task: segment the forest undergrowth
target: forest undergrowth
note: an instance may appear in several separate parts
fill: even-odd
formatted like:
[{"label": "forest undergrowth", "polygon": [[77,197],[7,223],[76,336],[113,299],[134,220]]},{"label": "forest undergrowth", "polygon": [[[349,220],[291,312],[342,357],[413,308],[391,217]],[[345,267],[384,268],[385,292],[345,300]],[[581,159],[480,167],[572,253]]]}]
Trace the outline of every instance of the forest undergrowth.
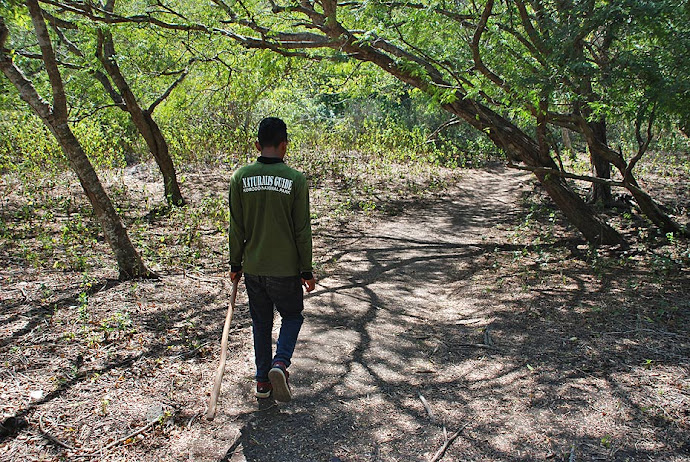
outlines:
[{"label": "forest undergrowth", "polygon": [[[237,439],[228,431],[201,449],[188,441],[198,426],[215,364],[227,293],[227,184],[232,171],[245,160],[233,159],[213,165],[186,165],[178,173],[189,206],[169,208],[162,199],[162,185],[154,163],[148,162],[100,173],[134,243],[159,280],[117,282],[117,270],[77,181],[69,174],[11,172],[0,176],[0,269],[2,313],[0,336],[1,429],[0,450],[12,460],[72,460],[79,455],[104,460],[217,460],[220,447],[229,461]],[[576,347],[584,352],[571,362],[567,354],[559,361],[595,381],[626,368],[630,389],[641,388],[629,396],[638,412],[625,417],[626,425],[655,430],[641,441],[639,454],[615,426],[605,428],[597,438],[580,435],[577,445],[557,434],[540,452],[525,446],[504,453],[499,444],[478,445],[455,457],[527,461],[537,456],[571,461],[574,454],[615,460],[660,454],[664,460],[688,460],[690,421],[690,301],[690,249],[687,239],[672,235],[659,236],[632,207],[622,213],[610,214],[611,221],[629,240],[628,248],[590,247],[571,229],[531,177],[524,175],[520,198],[485,196],[486,184],[473,183],[473,171],[441,166],[427,160],[387,155],[323,150],[297,152],[287,160],[310,179],[316,279],[327,280],[351,270],[343,260],[343,239],[355,247],[366,231],[411,215],[424,227],[427,211],[467,196],[469,213],[492,206],[482,201],[503,201],[509,213],[476,236],[486,247],[468,262],[474,273],[448,271],[444,277],[449,290],[465,278],[481,296],[495,304],[496,314],[509,308],[506,293],[541,293],[540,301],[515,311],[515,326],[547,323],[565,351]],[[415,438],[403,449],[392,436],[374,448],[354,427],[341,431],[342,444],[326,429],[323,442],[304,440],[311,453],[289,460],[422,460],[437,447],[425,447],[428,435]],[[690,208],[690,164],[680,156],[651,157],[641,167],[640,178],[678,221],[687,225]],[[248,369],[251,352],[247,307],[241,304],[232,330],[230,367],[244,371],[229,388],[247,399],[252,382]],[[575,283],[583,295],[569,310],[577,314],[575,327],[558,314],[567,307],[560,295]],[[285,460],[259,442],[249,448],[245,442],[245,460]],[[556,399],[543,389],[534,389],[531,401]],[[492,163],[482,168],[505,174],[504,168]],[[439,327],[429,323],[429,336]],[[452,340],[440,348],[453,350]],[[531,344],[538,357],[539,341]],[[531,373],[539,366],[526,363]],[[478,428],[474,436],[483,441]]]}]

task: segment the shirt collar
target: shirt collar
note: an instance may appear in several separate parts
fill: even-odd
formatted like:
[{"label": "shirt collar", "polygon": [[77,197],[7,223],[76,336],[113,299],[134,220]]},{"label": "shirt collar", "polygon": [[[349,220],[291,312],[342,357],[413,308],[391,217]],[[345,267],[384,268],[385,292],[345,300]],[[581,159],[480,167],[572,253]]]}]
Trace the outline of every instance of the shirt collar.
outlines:
[{"label": "shirt collar", "polygon": [[264,164],[269,164],[284,163],[283,159],[273,157],[269,157],[261,156],[259,157],[258,157],[257,161]]}]

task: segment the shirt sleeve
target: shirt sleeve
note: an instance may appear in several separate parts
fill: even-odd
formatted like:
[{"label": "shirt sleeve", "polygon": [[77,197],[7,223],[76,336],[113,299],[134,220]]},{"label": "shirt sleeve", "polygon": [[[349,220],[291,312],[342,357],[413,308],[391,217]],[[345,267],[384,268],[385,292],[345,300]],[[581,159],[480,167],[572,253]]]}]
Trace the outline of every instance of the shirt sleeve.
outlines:
[{"label": "shirt sleeve", "polygon": [[299,269],[300,273],[310,272],[313,270],[312,261],[312,240],[310,206],[308,188],[305,177],[301,176],[299,183],[296,190],[296,195],[292,213],[292,217],[295,228],[295,243],[297,248],[299,261]]},{"label": "shirt sleeve", "polygon": [[242,206],[240,184],[241,182],[234,174],[230,181],[230,190],[229,194],[230,212],[229,240],[230,258],[230,263],[231,267],[241,267],[243,259],[245,240],[245,233],[243,219],[243,211]]}]

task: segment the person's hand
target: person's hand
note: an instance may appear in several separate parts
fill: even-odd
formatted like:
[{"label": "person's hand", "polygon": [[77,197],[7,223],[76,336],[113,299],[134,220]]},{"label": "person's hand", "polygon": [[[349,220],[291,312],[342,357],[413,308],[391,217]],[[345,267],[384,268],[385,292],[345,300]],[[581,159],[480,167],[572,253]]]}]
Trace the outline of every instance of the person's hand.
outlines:
[{"label": "person's hand", "polygon": [[316,283],[315,278],[310,279],[306,281],[303,277],[301,280],[302,281],[302,285],[304,286],[307,293],[311,292],[315,289],[315,285]]},{"label": "person's hand", "polygon": [[237,271],[239,272],[231,272],[230,275],[231,282],[233,282],[237,280],[239,282],[240,279],[242,275],[242,271]]}]

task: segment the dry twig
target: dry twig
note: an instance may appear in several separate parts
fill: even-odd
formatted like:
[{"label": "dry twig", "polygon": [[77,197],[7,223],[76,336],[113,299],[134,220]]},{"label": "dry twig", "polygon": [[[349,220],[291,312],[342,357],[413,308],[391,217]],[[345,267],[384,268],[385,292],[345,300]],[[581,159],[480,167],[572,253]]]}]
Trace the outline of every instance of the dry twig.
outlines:
[{"label": "dry twig", "polygon": [[438,462],[444,455],[447,449],[460,434],[469,424],[468,422],[452,435],[448,438],[446,440],[436,453],[429,462]]},{"label": "dry twig", "polygon": [[201,413],[196,413],[189,421],[186,427],[188,431],[190,429],[193,423],[196,418],[202,415]]},{"label": "dry twig", "polygon": [[463,343],[455,343],[457,344],[453,344],[453,346],[458,347],[462,347],[471,348],[471,347],[484,349],[497,350],[498,348],[492,345],[483,344]]},{"label": "dry twig", "polygon": [[42,417],[43,416],[39,416],[39,428],[43,436],[55,444],[64,448],[71,450],[75,450],[75,448],[61,441],[46,430],[43,424]]},{"label": "dry twig", "polygon": [[171,359],[177,359],[193,355],[200,350],[211,343],[210,341],[202,344],[191,350],[184,352],[172,357]]},{"label": "dry twig", "polygon": [[214,284],[219,283],[223,283],[226,279],[225,277],[205,276],[199,276],[185,271],[184,275],[185,277],[196,280],[202,282],[212,283]]},{"label": "dry twig", "polygon": [[487,326],[484,331],[484,344],[490,347],[493,346],[494,343],[490,332],[491,326]]},{"label": "dry twig", "polygon": [[107,451],[120,444],[146,431],[151,428],[157,423],[159,423],[159,418],[150,422],[146,425],[122,438],[109,444],[103,448],[98,451],[99,452]]},{"label": "dry twig", "polygon": [[39,417],[39,425],[43,434],[52,441],[65,448],[75,452],[69,457],[78,458],[102,457],[104,452],[105,452],[152,428],[155,424],[160,422],[160,419],[153,420],[146,425],[115,441],[102,448],[88,451],[80,452],[75,448],[63,443],[43,429],[41,420]]},{"label": "dry twig", "polygon": [[421,393],[422,392],[418,392],[418,394],[419,398],[427,413],[431,421],[434,422],[436,421],[436,418],[430,406],[425,398]]},{"label": "dry twig", "polygon": [[25,301],[29,301],[29,297],[25,289],[19,286],[18,291],[19,289],[24,297]]}]

